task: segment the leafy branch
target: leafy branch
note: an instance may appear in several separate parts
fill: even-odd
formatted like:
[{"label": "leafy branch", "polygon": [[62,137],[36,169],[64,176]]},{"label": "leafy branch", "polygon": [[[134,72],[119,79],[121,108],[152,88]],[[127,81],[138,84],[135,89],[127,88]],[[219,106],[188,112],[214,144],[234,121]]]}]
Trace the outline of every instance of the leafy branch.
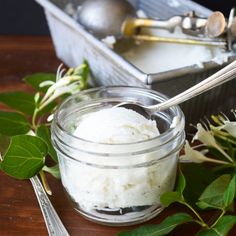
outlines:
[{"label": "leafy branch", "polygon": [[[236,216],[228,214],[233,208],[236,191],[236,122],[228,119],[223,113],[217,116],[212,116],[213,124],[209,121],[197,124],[197,131],[192,140],[197,141],[197,145],[190,146],[187,140],[184,148],[185,152],[180,158],[183,162],[180,166],[178,178],[175,189],[175,191],[164,193],[160,199],[163,206],[168,208],[171,204],[176,203],[184,205],[193,214],[182,213],[177,213],[168,217],[158,225],[146,225],[132,231],[120,232],[117,236],[157,236],[166,235],[172,231],[178,225],[191,222],[200,225],[200,231],[195,235],[200,236],[220,236],[227,235],[230,230],[236,223]],[[210,223],[205,221],[201,215],[201,211],[210,209],[217,211],[217,217],[212,218]],[[205,168],[202,164],[198,164],[204,162],[212,163]],[[232,114],[236,117],[234,110]],[[194,164],[189,162],[194,162]]]},{"label": "leafy branch", "polygon": [[[39,173],[46,191],[50,194],[51,192],[49,188],[45,177],[44,172],[48,172],[55,177],[60,177],[58,166],[58,162],[56,153],[52,145],[50,136],[50,122],[57,105],[69,94],[73,94],[87,87],[88,70],[88,64],[85,62],[77,68],[70,68],[66,71],[59,66],[56,76],[53,74],[39,73],[27,76],[23,80],[28,84],[32,86],[36,91],[34,95],[29,93],[19,91],[15,92],[8,92],[0,93],[0,101],[14,111],[0,111],[0,143],[1,163],[0,168],[7,174],[18,179],[28,179]],[[46,165],[46,159],[50,158],[53,166]]]}]

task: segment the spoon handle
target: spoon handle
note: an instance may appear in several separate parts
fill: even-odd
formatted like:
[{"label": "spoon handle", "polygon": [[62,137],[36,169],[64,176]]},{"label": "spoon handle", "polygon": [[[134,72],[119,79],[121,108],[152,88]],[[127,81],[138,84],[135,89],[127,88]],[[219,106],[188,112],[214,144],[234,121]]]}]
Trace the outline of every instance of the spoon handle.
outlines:
[{"label": "spoon handle", "polygon": [[139,34],[141,35],[136,35],[132,36],[133,39],[143,41],[159,42],[170,43],[180,44],[195,45],[210,46],[214,46],[219,47],[225,49],[227,46],[227,44],[225,40],[215,40],[199,39],[181,38],[166,37],[147,35],[143,35]]},{"label": "spoon handle", "polygon": [[69,235],[63,224],[60,219],[50,201],[46,193],[43,188],[41,183],[38,177],[36,176],[35,176],[31,178],[30,179],[39,203],[43,216],[45,221],[49,236],[69,236]]},{"label": "spoon handle", "polygon": [[148,108],[153,112],[164,110],[172,106],[177,105],[198,95],[209,90],[226,82],[236,77],[236,61],[234,61],[228,65],[214,74],[194,86],[175,96],[166,101],[156,105],[149,106]]},{"label": "spoon handle", "polygon": [[168,30],[169,32],[173,32],[176,27],[176,26],[180,26],[182,21],[183,16],[173,16],[173,17],[167,20],[159,20],[147,18],[129,18],[126,20],[126,24],[129,23],[128,21],[130,21],[131,24],[132,22],[133,27],[138,28],[142,27],[155,28]]}]

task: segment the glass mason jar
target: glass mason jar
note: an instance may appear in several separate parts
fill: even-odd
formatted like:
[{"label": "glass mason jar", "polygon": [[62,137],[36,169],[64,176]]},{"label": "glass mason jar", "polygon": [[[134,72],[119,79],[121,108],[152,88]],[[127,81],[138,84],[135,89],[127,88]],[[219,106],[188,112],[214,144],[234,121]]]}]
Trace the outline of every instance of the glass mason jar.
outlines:
[{"label": "glass mason jar", "polygon": [[165,192],[173,190],[175,182],[178,159],[179,152],[185,140],[184,123],[184,116],[178,105],[152,115],[152,119],[156,120],[160,135],[149,140],[141,141],[135,143],[113,144],[96,143],[76,137],[73,134],[81,117],[87,114],[101,109],[108,108],[125,101],[137,101],[145,105],[153,105],[166,100],[165,96],[155,91],[142,88],[126,87],[102,87],[81,92],[66,99],[61,105],[56,112],[52,126],[52,137],[53,143],[58,155],[62,183],[76,210],[85,217],[95,222],[110,225],[129,225],[144,222],[156,216],[163,208],[160,202],[160,196]]}]

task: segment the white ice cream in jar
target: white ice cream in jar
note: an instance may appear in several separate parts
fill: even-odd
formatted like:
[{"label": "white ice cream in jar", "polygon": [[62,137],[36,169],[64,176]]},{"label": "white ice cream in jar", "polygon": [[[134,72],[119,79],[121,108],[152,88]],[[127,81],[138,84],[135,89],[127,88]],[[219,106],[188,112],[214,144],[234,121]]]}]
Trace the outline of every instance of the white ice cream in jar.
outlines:
[{"label": "white ice cream in jar", "polygon": [[[147,89],[127,87],[109,87],[89,90],[72,96],[61,105],[55,116],[52,128],[53,132],[53,142],[58,154],[62,182],[65,189],[74,204],[76,210],[89,219],[103,224],[122,225],[135,224],[152,218],[161,211],[160,195],[167,191],[173,190],[175,180],[178,158],[178,153],[184,141],[184,117],[179,107],[173,107],[163,112],[154,115],[152,121],[133,111],[123,108],[113,108],[114,105],[124,101],[135,100],[147,105],[157,103],[166,99],[163,95]],[[177,115],[179,122],[172,124]]]}]

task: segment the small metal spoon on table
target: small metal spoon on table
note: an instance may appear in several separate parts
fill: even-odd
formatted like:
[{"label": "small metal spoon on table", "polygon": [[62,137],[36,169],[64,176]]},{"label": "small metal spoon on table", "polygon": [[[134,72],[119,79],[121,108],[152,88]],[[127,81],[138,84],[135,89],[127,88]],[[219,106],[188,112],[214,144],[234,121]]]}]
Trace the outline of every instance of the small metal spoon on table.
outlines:
[{"label": "small metal spoon on table", "polygon": [[123,107],[134,110],[135,111],[139,113],[148,118],[149,118],[154,114],[157,112],[167,109],[172,106],[177,105],[183,102],[203,93],[228,81],[236,77],[236,60],[234,61],[217,72],[199,83],[179,94],[165,101],[158,104],[147,106],[144,105],[137,102],[124,102],[117,105],[115,106],[118,107]]},{"label": "small metal spoon on table", "polygon": [[41,182],[37,176],[35,176],[31,178],[30,179],[33,187],[38,201],[44,218],[48,233],[49,236],[69,236],[69,235],[63,224],[60,219],[55,210],[42,186]]}]

